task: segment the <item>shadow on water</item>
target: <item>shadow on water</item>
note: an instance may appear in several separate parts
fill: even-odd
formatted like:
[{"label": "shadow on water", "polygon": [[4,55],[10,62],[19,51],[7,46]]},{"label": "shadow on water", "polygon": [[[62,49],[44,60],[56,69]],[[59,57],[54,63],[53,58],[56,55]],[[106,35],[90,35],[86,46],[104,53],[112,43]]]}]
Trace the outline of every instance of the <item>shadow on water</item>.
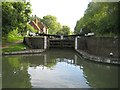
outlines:
[{"label": "shadow on water", "polygon": [[80,57],[80,55],[73,50],[67,49],[51,49],[41,54],[37,54],[21,55],[7,56],[3,56],[2,61],[2,70],[3,74],[2,81],[3,79],[2,87],[5,88],[117,88],[118,86],[118,70],[120,70],[120,67],[111,65],[102,64],[91,62]]}]

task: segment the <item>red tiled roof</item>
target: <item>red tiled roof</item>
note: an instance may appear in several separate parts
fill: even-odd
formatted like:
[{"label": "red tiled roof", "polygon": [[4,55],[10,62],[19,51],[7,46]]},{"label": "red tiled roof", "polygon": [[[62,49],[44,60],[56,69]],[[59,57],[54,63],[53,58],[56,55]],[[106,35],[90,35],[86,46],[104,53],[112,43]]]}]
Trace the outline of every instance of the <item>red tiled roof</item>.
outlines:
[{"label": "red tiled roof", "polygon": [[37,31],[43,32],[43,28],[45,27],[47,31],[47,27],[42,23],[37,20],[39,19],[35,19],[29,23],[30,25],[34,27],[34,29],[39,30]]},{"label": "red tiled roof", "polygon": [[31,21],[30,24],[30,25],[34,27],[34,29],[39,30],[41,29],[33,22],[35,21]]}]

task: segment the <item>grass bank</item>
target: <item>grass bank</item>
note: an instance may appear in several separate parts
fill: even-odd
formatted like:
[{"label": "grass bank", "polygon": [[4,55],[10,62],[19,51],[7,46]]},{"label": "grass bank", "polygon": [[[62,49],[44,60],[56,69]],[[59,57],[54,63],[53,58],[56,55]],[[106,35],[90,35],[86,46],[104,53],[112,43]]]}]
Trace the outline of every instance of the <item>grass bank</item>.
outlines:
[{"label": "grass bank", "polygon": [[2,52],[8,52],[21,51],[25,49],[26,47],[27,46],[22,43],[23,41],[23,39],[24,37],[18,34],[19,33],[15,30],[11,32],[6,36],[2,37]]},{"label": "grass bank", "polygon": [[22,43],[16,43],[18,44],[11,45],[7,47],[2,49],[2,52],[11,52],[18,51],[22,51],[27,48],[26,45],[25,45]]},{"label": "grass bank", "polygon": [[24,37],[20,36],[10,36],[12,37],[8,36],[10,37],[5,38],[7,37],[2,37],[2,45],[3,47],[7,45],[10,45],[16,42],[21,41],[22,41]]}]

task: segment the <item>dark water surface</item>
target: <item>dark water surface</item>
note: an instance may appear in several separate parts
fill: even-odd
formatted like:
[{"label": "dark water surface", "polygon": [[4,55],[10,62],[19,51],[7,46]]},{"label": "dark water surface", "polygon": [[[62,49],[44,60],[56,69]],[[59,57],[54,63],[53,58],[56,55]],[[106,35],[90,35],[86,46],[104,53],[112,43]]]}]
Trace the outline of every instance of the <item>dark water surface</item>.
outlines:
[{"label": "dark water surface", "polygon": [[95,63],[88,60],[84,60],[84,59],[80,57],[80,55],[73,50],[57,49],[52,49],[40,54],[19,55],[9,56],[3,56],[2,59],[2,87],[5,88],[117,88],[118,86],[118,70],[120,70],[120,67],[106,64]]}]

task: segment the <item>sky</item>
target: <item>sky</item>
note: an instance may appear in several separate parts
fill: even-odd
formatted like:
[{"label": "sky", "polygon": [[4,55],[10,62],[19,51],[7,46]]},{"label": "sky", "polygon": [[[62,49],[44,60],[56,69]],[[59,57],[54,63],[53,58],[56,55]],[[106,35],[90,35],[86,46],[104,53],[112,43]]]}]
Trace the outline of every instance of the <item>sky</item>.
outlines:
[{"label": "sky", "polygon": [[58,22],[62,25],[66,25],[70,27],[72,32],[73,30],[74,32],[74,28],[76,24],[77,20],[78,20],[84,15],[84,11],[86,10],[88,5],[90,1],[91,0],[28,0],[31,2],[32,8],[32,15],[36,15],[41,18],[44,16],[49,15],[55,16],[56,17]]}]

